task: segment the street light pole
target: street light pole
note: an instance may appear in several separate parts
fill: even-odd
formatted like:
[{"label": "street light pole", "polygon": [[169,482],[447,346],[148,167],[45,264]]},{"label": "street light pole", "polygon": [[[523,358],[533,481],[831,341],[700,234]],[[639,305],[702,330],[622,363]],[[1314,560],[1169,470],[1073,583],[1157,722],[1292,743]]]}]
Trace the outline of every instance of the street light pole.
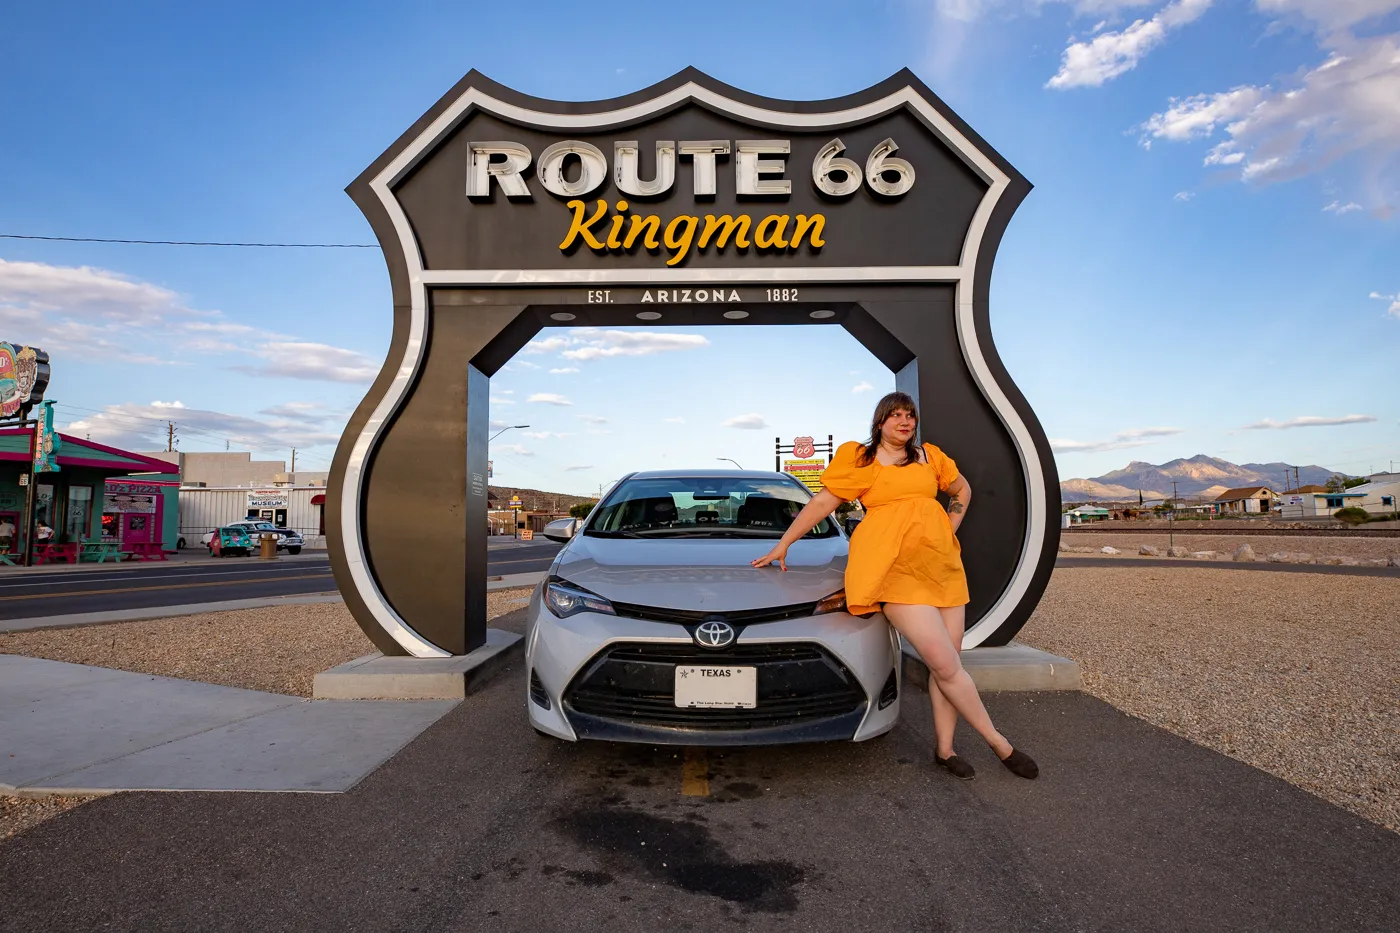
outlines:
[{"label": "street light pole", "polygon": [[[488,438],[488,444],[505,432],[512,429],[521,429],[531,427],[527,424],[521,425],[512,425],[504,427]],[[514,536],[518,538],[518,513],[512,509],[512,531]]]},{"label": "street light pole", "polygon": [[738,469],[742,470],[744,469],[737,461],[730,458],[722,457],[718,457],[715,459],[733,463]]},{"label": "street light pole", "polygon": [[522,425],[515,425],[507,426],[498,431],[488,439],[488,443],[505,432],[512,429],[521,429],[531,427],[527,424]]}]

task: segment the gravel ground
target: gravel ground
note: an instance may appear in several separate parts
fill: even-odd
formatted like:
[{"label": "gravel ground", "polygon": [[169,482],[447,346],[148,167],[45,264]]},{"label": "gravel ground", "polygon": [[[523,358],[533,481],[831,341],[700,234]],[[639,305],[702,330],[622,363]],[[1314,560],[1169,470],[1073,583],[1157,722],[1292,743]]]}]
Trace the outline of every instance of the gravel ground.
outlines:
[{"label": "gravel ground", "polygon": [[[1196,551],[1214,550],[1230,556],[1241,544],[1249,544],[1259,560],[1277,551],[1310,553],[1316,559],[1327,556],[1350,557],[1361,559],[1400,557],[1400,538],[1372,538],[1253,535],[1204,535],[1175,533],[1174,544]],[[1061,541],[1072,546],[1100,547],[1110,545],[1123,551],[1125,556],[1136,556],[1139,546],[1144,544],[1157,546],[1165,554],[1169,538],[1168,533],[1145,531],[1109,533],[1074,533],[1062,535]]]},{"label": "gravel ground", "polygon": [[0,841],[13,836],[37,824],[78,806],[94,798],[90,796],[22,798],[0,795]]},{"label": "gravel ground", "polygon": [[[0,652],[266,691],[310,698],[314,674],[375,650],[341,602],[213,613],[138,622],[0,634]],[[93,799],[89,797],[20,798],[0,795],[0,840]],[[530,588],[488,592],[488,617],[493,619],[526,604]]]},{"label": "gravel ground", "polygon": [[1018,638],[1029,645],[1073,658],[1081,664],[1086,690],[1124,711],[1263,770],[1394,831],[1400,832],[1400,580],[1356,576],[1337,581],[1301,574],[1242,575],[1231,570],[1196,567],[1138,569],[1091,567],[1058,568],[1038,609]]},{"label": "gravel ground", "polygon": [[[342,602],[220,612],[136,622],[0,633],[0,652],[306,697],[310,697],[315,673],[375,651]],[[488,592],[487,603],[489,620],[522,606],[530,591],[529,587]]]}]

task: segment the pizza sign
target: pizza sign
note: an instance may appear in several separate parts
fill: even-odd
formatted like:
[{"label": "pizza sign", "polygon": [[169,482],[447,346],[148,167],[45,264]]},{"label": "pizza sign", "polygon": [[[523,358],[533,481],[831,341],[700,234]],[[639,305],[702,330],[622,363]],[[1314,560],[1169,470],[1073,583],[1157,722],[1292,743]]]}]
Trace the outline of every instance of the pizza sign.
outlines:
[{"label": "pizza sign", "polygon": [[814,438],[808,436],[794,438],[793,445],[793,454],[795,458],[802,459],[811,458],[815,452]]}]

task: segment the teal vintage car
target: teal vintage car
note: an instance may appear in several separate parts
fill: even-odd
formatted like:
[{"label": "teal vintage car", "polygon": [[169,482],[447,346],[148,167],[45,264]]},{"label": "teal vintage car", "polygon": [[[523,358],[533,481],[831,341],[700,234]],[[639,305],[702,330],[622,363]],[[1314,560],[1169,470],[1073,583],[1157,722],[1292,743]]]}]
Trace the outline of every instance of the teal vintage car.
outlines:
[{"label": "teal vintage car", "polygon": [[253,544],[246,528],[239,526],[224,526],[214,530],[209,541],[210,556],[224,557],[229,555],[246,557],[252,553]]}]

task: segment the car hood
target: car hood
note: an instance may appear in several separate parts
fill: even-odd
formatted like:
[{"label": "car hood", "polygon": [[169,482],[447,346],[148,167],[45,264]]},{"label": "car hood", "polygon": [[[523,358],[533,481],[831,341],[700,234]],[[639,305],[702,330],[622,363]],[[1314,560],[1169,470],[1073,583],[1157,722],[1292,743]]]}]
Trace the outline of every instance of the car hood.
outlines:
[{"label": "car hood", "polygon": [[786,559],[788,570],[784,573],[776,566],[761,571],[752,567],[750,562],[766,553],[776,542],[772,539],[613,539],[578,535],[561,551],[551,572],[610,600],[637,605],[684,610],[734,611],[815,602],[843,588],[848,544],[840,537],[801,540],[791,546]]}]

